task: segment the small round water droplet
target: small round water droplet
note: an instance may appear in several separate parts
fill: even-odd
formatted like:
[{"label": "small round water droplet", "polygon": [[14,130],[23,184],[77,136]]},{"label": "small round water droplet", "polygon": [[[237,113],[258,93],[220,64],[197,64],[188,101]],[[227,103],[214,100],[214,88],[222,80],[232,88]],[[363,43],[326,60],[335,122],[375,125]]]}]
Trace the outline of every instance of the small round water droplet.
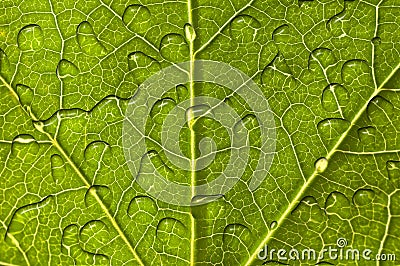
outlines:
[{"label": "small round water droplet", "polygon": [[94,205],[99,204],[99,200],[101,200],[105,206],[109,207],[111,204],[113,198],[111,190],[106,186],[94,185],[88,189],[85,195],[85,203],[87,207]]},{"label": "small round water droplet", "polygon": [[376,96],[376,97],[372,99],[368,105],[367,109],[367,113],[369,118],[372,122],[373,123],[378,126],[384,126],[390,123],[393,116],[394,108],[393,104],[384,98],[380,96]]},{"label": "small round water droplet", "polygon": [[136,196],[130,201],[127,212],[130,217],[135,218],[139,218],[136,216],[140,216],[140,221],[144,223],[147,219],[149,223],[153,220],[156,215],[158,211],[158,209],[157,205],[153,199],[147,196]]},{"label": "small round water droplet", "polygon": [[184,26],[185,35],[186,39],[190,42],[193,42],[194,41],[196,37],[196,33],[193,26],[191,24],[187,23]]},{"label": "small round water droplet", "polygon": [[102,221],[98,220],[91,220],[82,227],[80,231],[79,238],[85,250],[94,253],[100,248],[104,247],[110,240],[110,235],[109,230],[106,225]]},{"label": "small round water droplet", "polygon": [[323,158],[319,158],[315,163],[315,168],[318,173],[321,173],[325,171],[328,165],[328,160],[326,158],[322,157]]},{"label": "small round water droplet", "polygon": [[278,226],[276,225],[278,225],[276,221],[272,221],[270,225],[270,228],[273,229],[276,227]]},{"label": "small round water droplet", "polygon": [[376,37],[371,40],[371,41],[374,46],[379,46],[381,43],[381,38],[380,37]]},{"label": "small round water droplet", "polygon": [[173,62],[180,62],[187,61],[189,58],[189,47],[184,37],[178,34],[168,34],[162,38],[160,46],[160,52],[161,54],[164,58]]},{"label": "small round water droplet", "polygon": [[106,164],[110,163],[112,155],[110,146],[108,143],[101,141],[94,141],[89,144],[85,149],[84,153],[85,159],[87,164],[93,166],[98,166],[100,162]]},{"label": "small round water droplet", "polygon": [[188,94],[189,96],[188,89],[185,87],[187,86],[182,85],[178,85],[177,87],[176,85],[176,92],[178,100],[179,101],[181,102],[185,100],[186,98],[187,100]]},{"label": "small round water droplet", "polygon": [[348,199],[345,195],[339,192],[335,191],[328,196],[328,197],[325,202],[325,209],[328,215],[338,215],[344,219],[347,219],[351,217],[350,201]]},{"label": "small round water droplet", "polygon": [[367,189],[361,189],[357,191],[356,192],[353,197],[353,201],[355,205],[360,206],[364,206],[371,203],[373,200],[375,196],[375,194],[373,190]]},{"label": "small round water droplet", "polygon": [[81,23],[80,23],[77,29],[77,31],[76,35],[78,43],[83,52],[89,55],[96,56],[103,56],[107,54],[106,48],[103,46],[97,38],[94,31],[92,26],[89,22],[85,21]]},{"label": "small round water droplet", "polygon": [[146,33],[146,31],[150,28],[151,22],[151,14],[148,8],[145,6],[137,4],[133,4],[135,5],[129,5],[125,10],[123,16],[123,21],[127,26],[129,29],[137,33],[141,34]]},{"label": "small round water droplet", "polygon": [[290,29],[288,25],[286,24],[284,24],[275,29],[272,35],[273,35],[273,39],[275,43],[282,43],[287,42],[287,41],[290,37]]},{"label": "small round water droplet", "polygon": [[21,104],[25,106],[30,106],[33,100],[34,94],[32,90],[32,89],[25,85],[21,84],[17,84],[16,87],[17,93],[19,97]]},{"label": "small round water droplet", "polygon": [[242,43],[246,43],[254,41],[256,36],[257,31],[261,26],[261,25],[256,19],[251,16],[247,15],[241,15],[239,16],[238,16],[231,22],[230,27],[230,33],[231,35],[237,42]]},{"label": "small round water droplet", "polygon": [[29,51],[40,50],[43,46],[44,39],[43,34],[43,32],[40,26],[35,24],[34,24],[23,27],[18,34],[17,43],[18,43],[18,47],[23,51]]},{"label": "small round water droplet", "polygon": [[166,98],[159,100],[155,103],[150,112],[151,117],[154,122],[161,125],[164,121],[168,114],[176,105],[175,101],[171,98]]},{"label": "small round water droplet", "polygon": [[349,126],[349,122],[346,120],[338,118],[330,118],[322,120],[318,123],[317,127],[319,132],[324,140],[325,141],[329,143],[336,140],[337,139],[341,136],[341,134],[347,130]]},{"label": "small round water droplet", "polygon": [[174,218],[170,218],[166,217],[168,218],[164,218],[158,223],[156,231],[157,239],[159,239],[162,243],[166,244],[171,242],[171,237],[179,238],[182,237],[182,238],[186,236],[187,232],[186,228],[182,222]]},{"label": "small round water droplet", "polygon": [[128,55],[128,65],[129,69],[132,73],[133,77],[133,81],[137,84],[141,84],[142,83],[148,78],[161,69],[161,66],[159,62],[155,59],[143,53],[143,52],[138,51],[132,53]]},{"label": "small round water droplet", "polygon": [[79,74],[79,70],[77,66],[68,60],[62,59],[59,63],[56,71],[58,78],[63,79],[61,78],[73,77]]}]

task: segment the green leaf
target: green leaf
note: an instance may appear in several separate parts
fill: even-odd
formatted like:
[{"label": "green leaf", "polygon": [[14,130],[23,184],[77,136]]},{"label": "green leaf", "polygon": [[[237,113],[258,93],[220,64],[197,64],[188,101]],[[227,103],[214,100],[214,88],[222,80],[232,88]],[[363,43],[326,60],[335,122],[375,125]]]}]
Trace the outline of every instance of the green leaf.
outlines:
[{"label": "green leaf", "polygon": [[[399,255],[400,223],[400,140],[399,136],[400,80],[400,4],[394,0],[336,0],[168,1],[143,1],[99,0],[81,1],[5,0],[0,3],[0,243],[0,265],[260,265],[264,263],[362,265],[396,265],[388,256]],[[222,174],[230,164],[231,138],[223,124],[206,115],[194,119],[197,112],[204,114],[204,106],[195,106],[195,100],[203,96],[211,97],[228,106],[243,120],[250,156],[243,174],[233,188],[222,195],[198,195],[193,188],[193,206],[178,206],[152,196],[140,186],[138,180],[158,173],[167,180],[186,186],[207,184]],[[273,114],[276,136],[273,161],[261,185],[255,190],[249,189],[260,159],[264,154],[262,124],[246,98],[220,85],[196,81],[196,63],[200,60],[211,60],[225,63],[249,76],[260,88]],[[148,169],[142,164],[134,176],[126,157],[123,127],[127,110],[135,103],[138,87],[160,70],[181,62],[189,62],[188,82],[169,89],[165,94],[159,95],[145,120],[146,150],[142,161],[149,159],[153,167]],[[162,144],[163,124],[173,110],[185,101],[189,101],[188,122],[180,128],[176,145],[191,164],[191,169],[183,169],[171,161]],[[328,257],[300,260],[288,258],[290,249],[313,249],[317,252],[339,246],[345,249],[371,250],[370,261],[361,256],[359,261]],[[200,171],[195,167],[204,154],[213,154],[213,161]],[[276,252],[263,260],[259,258],[265,247]],[[388,261],[376,261],[376,254],[385,254]],[[287,259],[277,256],[279,248],[285,250]]]}]

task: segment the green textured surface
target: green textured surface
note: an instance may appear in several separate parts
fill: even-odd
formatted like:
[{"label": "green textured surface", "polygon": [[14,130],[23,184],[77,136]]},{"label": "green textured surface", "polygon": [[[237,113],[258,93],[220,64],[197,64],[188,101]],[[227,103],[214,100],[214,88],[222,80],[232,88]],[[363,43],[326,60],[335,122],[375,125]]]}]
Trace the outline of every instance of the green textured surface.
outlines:
[{"label": "green textured surface", "polygon": [[[350,247],[362,250],[368,248],[376,253],[400,254],[400,94],[400,3],[396,0],[318,0],[313,1],[289,0],[199,0],[191,2],[172,1],[72,0],[2,0],[0,7],[0,265],[260,265],[264,262],[257,259],[258,250],[266,245],[272,248],[312,248],[319,250],[335,245],[339,237],[346,238]],[[251,131],[252,158],[241,181],[223,197],[209,204],[195,207],[177,207],[151,199],[135,182],[126,164],[122,148],[122,124],[127,103],[139,84],[164,67],[195,58],[225,62],[239,69],[255,80],[262,90],[275,116],[277,143],[274,160],[267,178],[254,193],[246,185],[257,163],[259,142],[257,127],[248,115],[245,123]],[[171,90],[155,108],[147,126],[149,135],[156,141],[160,139],[160,122],[175,104],[195,96],[206,95],[224,100],[227,95],[223,87],[194,83],[194,96],[183,86]],[[153,162],[165,177],[183,184],[202,183],[221,173],[230,157],[225,151],[218,152],[212,165],[196,174],[197,180],[191,180],[191,173],[177,169],[169,163],[158,146],[149,141]],[[220,150],[229,147],[226,131],[216,122],[206,118],[195,124],[196,137],[212,137]],[[398,265],[399,262],[343,261],[326,258],[325,262],[337,265]],[[188,157],[191,153],[189,128],[183,128],[179,145]],[[247,115],[242,99],[232,97],[225,101],[243,117]],[[192,23],[197,36],[191,46],[185,35],[186,23]],[[315,265],[316,261],[285,261],[291,265]]]}]

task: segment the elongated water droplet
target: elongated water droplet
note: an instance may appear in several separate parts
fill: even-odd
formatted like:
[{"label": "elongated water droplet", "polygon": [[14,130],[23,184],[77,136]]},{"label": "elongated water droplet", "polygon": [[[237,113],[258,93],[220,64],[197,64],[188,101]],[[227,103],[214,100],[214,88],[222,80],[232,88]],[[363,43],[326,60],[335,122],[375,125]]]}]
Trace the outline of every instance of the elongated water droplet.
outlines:
[{"label": "elongated water droplet", "polygon": [[217,194],[219,195],[198,195],[192,198],[191,205],[193,206],[197,205],[201,205],[205,204],[209,202],[212,202],[219,199],[219,198],[224,197],[222,194]]},{"label": "elongated water droplet", "polygon": [[358,190],[357,190],[353,197],[353,201],[355,205],[360,206],[364,206],[371,203],[373,200],[375,196],[375,194],[373,190],[367,189],[360,189]]},{"label": "elongated water droplet", "polygon": [[139,52],[134,52],[128,55],[128,66],[131,71],[133,75],[133,80],[136,84],[140,84],[143,82],[153,74],[157,72],[161,69],[161,66],[159,62],[155,59],[151,57],[150,57],[143,53],[138,51]]},{"label": "elongated water droplet", "polygon": [[322,157],[323,158],[319,158],[315,163],[315,168],[318,173],[321,173],[325,171],[328,165],[328,160],[326,158]]},{"label": "elongated water droplet", "polygon": [[160,48],[160,52],[161,54],[164,58],[173,62],[180,62],[187,61],[189,58],[189,47],[184,37],[178,34],[168,34],[163,37],[161,41]]},{"label": "elongated water droplet", "polygon": [[63,182],[63,181],[65,178],[66,174],[66,170],[64,161],[62,157],[57,154],[53,154],[51,158],[51,169],[53,178],[56,184]]},{"label": "elongated water droplet", "polygon": [[77,31],[76,35],[78,43],[83,52],[89,55],[96,56],[103,56],[107,54],[106,48],[103,46],[97,38],[95,34],[92,26],[89,22],[85,21],[81,23],[80,23],[77,29]]},{"label": "elongated water droplet", "polygon": [[261,25],[256,19],[251,16],[247,15],[241,15],[239,16],[238,16],[231,22],[230,27],[230,33],[231,35],[237,42],[242,43],[246,43],[251,42],[255,40],[257,31],[261,26]]},{"label": "elongated water droplet", "polygon": [[61,78],[73,77],[79,74],[79,70],[78,67],[68,60],[62,59],[59,63],[57,67],[57,71],[56,71],[58,78],[63,79]]},{"label": "elongated water droplet", "polygon": [[44,39],[43,34],[43,32],[40,26],[35,24],[34,24],[23,27],[18,34],[17,43],[18,41],[18,47],[23,51],[29,51],[40,50],[43,46]]},{"label": "elongated water droplet", "polygon": [[158,124],[163,124],[164,121],[168,114],[176,105],[175,101],[171,98],[165,98],[160,100],[159,100],[155,103],[150,112],[150,115],[154,122]]},{"label": "elongated water droplet", "polygon": [[272,221],[270,225],[270,228],[273,229],[276,227],[277,227],[278,223],[276,221]]},{"label": "elongated water droplet", "polygon": [[184,26],[185,35],[186,39],[190,42],[193,42],[194,41],[196,37],[196,33],[194,28],[191,24],[187,23]]},{"label": "elongated water droplet", "polygon": [[142,34],[147,33],[145,32],[149,30],[151,23],[151,14],[148,8],[145,6],[137,4],[133,4],[135,5],[129,5],[125,10],[123,16],[123,22],[126,24],[129,29],[137,33]]}]

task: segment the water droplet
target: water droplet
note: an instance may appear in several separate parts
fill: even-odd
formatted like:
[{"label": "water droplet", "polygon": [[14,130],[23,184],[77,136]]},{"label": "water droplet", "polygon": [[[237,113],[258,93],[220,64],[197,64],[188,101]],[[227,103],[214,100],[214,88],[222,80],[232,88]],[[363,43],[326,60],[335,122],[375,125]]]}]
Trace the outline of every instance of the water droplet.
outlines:
[{"label": "water droplet", "polygon": [[157,205],[153,199],[147,196],[136,196],[130,201],[127,212],[130,217],[134,218],[138,218],[136,221],[140,223],[145,223],[149,224],[153,220],[156,215],[158,211],[158,209]]},{"label": "water droplet", "polygon": [[85,159],[88,165],[94,166],[98,166],[99,162],[101,162],[107,165],[110,163],[112,155],[111,148],[109,144],[105,142],[101,141],[96,141],[89,143],[86,148],[84,153]]},{"label": "water droplet", "polygon": [[351,216],[350,202],[346,196],[339,192],[335,191],[330,194],[326,200],[325,205],[325,209],[328,215],[338,215],[342,218],[345,219],[349,219]]},{"label": "water droplet", "polygon": [[187,23],[184,26],[185,35],[186,39],[190,42],[193,42],[194,41],[196,37],[196,33],[193,26],[191,24]]},{"label": "water droplet", "polygon": [[85,195],[85,203],[87,207],[98,204],[100,199],[108,208],[111,205],[113,197],[111,190],[106,186],[96,185],[92,185],[87,191]]},{"label": "water droplet", "polygon": [[353,59],[355,60],[350,60],[344,63],[341,73],[343,82],[347,88],[352,88],[356,87],[365,86],[370,87],[371,81],[372,81],[370,71],[370,69],[367,63],[363,60]]},{"label": "water droplet", "polygon": [[363,127],[365,128],[360,128],[358,131],[358,135],[359,139],[363,145],[364,148],[374,148],[376,143],[376,129],[373,127]]},{"label": "water droplet", "polygon": [[277,227],[278,223],[276,221],[272,221],[270,225],[270,228],[273,229]]},{"label": "water droplet", "polygon": [[61,78],[73,77],[79,74],[79,70],[78,67],[68,60],[62,59],[59,63],[56,71],[58,78],[63,79]]},{"label": "water droplet", "polygon": [[248,244],[249,244],[253,241],[251,232],[248,227],[238,223],[234,224],[231,224],[227,225],[224,229],[223,235],[223,239],[224,245],[229,245],[232,247],[239,247],[239,245]]},{"label": "water droplet", "polygon": [[53,178],[56,183],[56,184],[60,183],[65,179],[66,171],[65,165],[64,161],[62,157],[56,154],[55,154],[51,156],[51,170]]},{"label": "water droplet", "polygon": [[[52,206],[54,202],[54,196],[50,195],[41,200],[41,201],[28,204],[17,209],[11,219],[7,232],[12,234],[15,237],[19,237],[19,235],[27,236],[25,234],[33,234],[37,232],[35,230],[38,222],[39,222],[38,218],[41,214],[41,212],[52,212]],[[47,206],[50,207],[45,210],[43,209]]]},{"label": "water droplet", "polygon": [[381,43],[381,38],[379,37],[374,37],[371,41],[374,46],[379,46]]},{"label": "water droplet", "polygon": [[150,27],[151,21],[151,14],[148,8],[142,5],[136,4],[132,5],[129,5],[125,10],[123,16],[123,21],[127,26],[129,29],[137,33],[142,34],[146,33]]},{"label": "water droplet", "polygon": [[334,144],[335,141],[347,130],[349,126],[349,122],[346,120],[338,118],[329,118],[323,120],[318,123],[317,127],[323,139],[328,145],[328,146]]},{"label": "water droplet", "polygon": [[309,228],[310,227],[315,227],[317,228],[326,226],[323,224],[326,220],[326,216],[325,216],[323,211],[319,206],[315,198],[310,196],[308,196],[304,198],[292,212],[292,216],[293,215],[297,217],[302,221],[308,223]]},{"label": "water droplet", "polygon": [[22,51],[29,51],[40,50],[43,46],[44,39],[43,34],[43,32],[40,26],[35,24],[34,24],[23,27],[18,34],[17,40],[18,46]]},{"label": "water droplet", "polygon": [[188,108],[186,111],[186,118],[189,125],[189,127],[193,127],[194,124],[196,120],[196,118],[203,117],[208,117],[213,115],[212,109],[208,105],[204,104],[199,104],[201,105],[196,105]]},{"label": "water droplet", "polygon": [[322,157],[323,158],[319,158],[315,163],[315,168],[318,173],[321,173],[325,171],[328,165],[328,160],[326,158]]},{"label": "water droplet", "polygon": [[78,226],[74,224],[68,226],[64,228],[61,243],[62,241],[62,249],[64,254],[71,255],[75,257],[79,254],[77,251],[80,250],[79,245],[78,230]]},{"label": "water droplet", "polygon": [[157,238],[158,239],[164,244],[173,243],[170,238],[175,238],[177,239],[182,238],[186,238],[187,230],[184,224],[180,221],[174,218],[168,218],[168,217],[160,220],[157,226],[156,232]]},{"label": "water droplet", "polygon": [[288,41],[291,37],[290,33],[290,29],[288,25],[286,24],[280,26],[273,31],[273,39],[276,44],[280,43],[284,43]]},{"label": "water droplet", "polygon": [[188,92],[188,88],[187,90],[186,86],[182,85],[178,85],[177,87],[176,85],[176,92],[178,101],[181,102],[188,98],[189,93]]},{"label": "water droplet", "polygon": [[328,85],[324,90],[322,96],[322,104],[325,110],[329,111],[330,112],[337,112],[342,113],[349,101],[348,91],[341,85],[336,83],[335,83]]},{"label": "water droplet", "polygon": [[83,245],[83,249],[92,253],[94,253],[99,249],[103,247],[110,242],[110,235],[109,230],[106,225],[102,221],[98,220],[93,220],[88,222],[81,228],[80,233],[80,240]]},{"label": "water droplet", "polygon": [[388,174],[389,179],[393,182],[396,182],[396,186],[397,188],[400,184],[398,181],[399,179],[400,181],[400,161],[388,161],[386,164],[386,166]]},{"label": "water droplet", "polygon": [[345,10],[340,13],[336,15],[329,19],[327,23],[327,27],[330,32],[332,36],[341,38],[347,36],[347,35],[350,30],[352,26],[350,25],[352,25],[348,19],[346,19],[346,10]]},{"label": "water droplet", "polygon": [[153,106],[150,112],[150,115],[154,122],[158,124],[162,125],[168,114],[176,105],[175,101],[171,98],[163,98],[165,99],[158,100]]},{"label": "water droplet", "polygon": [[261,81],[264,85],[268,86],[270,91],[274,91],[274,89],[279,89],[286,88],[286,90],[294,90],[298,85],[298,81],[294,77],[284,57],[279,53],[274,59],[263,71],[261,77]]},{"label": "water droplet", "polygon": [[221,194],[217,194],[219,195],[198,195],[192,198],[191,205],[192,206],[207,204],[207,203],[212,202],[221,198],[225,196]]},{"label": "water droplet", "polygon": [[137,51],[139,52],[134,52],[128,55],[128,66],[131,71],[133,75],[133,80],[136,84],[140,84],[142,83],[153,74],[157,72],[161,69],[161,66],[159,62],[155,59],[144,54],[144,53]]},{"label": "water droplet", "polygon": [[23,106],[28,106],[30,107],[33,100],[34,94],[32,90],[32,89],[25,85],[21,84],[17,84],[16,87],[17,93],[19,97],[20,101]]},{"label": "water droplet", "polygon": [[353,201],[355,205],[360,206],[364,206],[371,203],[373,200],[375,196],[375,194],[373,190],[367,189],[360,189],[356,191],[353,197]]},{"label": "water droplet", "polygon": [[103,56],[107,54],[107,50],[106,49],[100,42],[97,38],[95,34],[92,26],[89,22],[85,21],[81,23],[80,23],[77,29],[77,31],[76,35],[78,43],[83,52],[89,55],[96,56]]},{"label": "water droplet", "polygon": [[234,18],[230,25],[230,33],[234,40],[235,39],[237,42],[242,43],[246,43],[254,41],[256,37],[257,31],[261,26],[261,25],[256,19],[251,16],[247,15],[241,15]]},{"label": "water droplet", "polygon": [[332,51],[332,50],[325,48],[317,48],[311,52],[309,62],[309,68],[312,69],[322,68],[325,69],[332,66],[337,63],[337,60],[334,55]]},{"label": "water droplet", "polygon": [[[39,145],[33,136],[26,134],[21,134],[14,138],[12,145],[12,154],[20,158],[29,158],[33,156],[34,155],[35,157],[39,150]],[[35,158],[31,158],[32,161]]]},{"label": "water droplet", "polygon": [[160,52],[163,57],[168,60],[174,62],[183,62],[188,60],[189,58],[189,48],[187,43],[183,36],[179,34],[168,34],[163,37],[161,41],[160,48]]},{"label": "water droplet", "polygon": [[372,122],[374,124],[378,126],[384,126],[390,123],[391,123],[391,119],[393,116],[393,112],[394,108],[391,102],[380,96],[376,96],[376,97],[372,99],[368,105],[367,109],[367,113],[369,118]]}]

